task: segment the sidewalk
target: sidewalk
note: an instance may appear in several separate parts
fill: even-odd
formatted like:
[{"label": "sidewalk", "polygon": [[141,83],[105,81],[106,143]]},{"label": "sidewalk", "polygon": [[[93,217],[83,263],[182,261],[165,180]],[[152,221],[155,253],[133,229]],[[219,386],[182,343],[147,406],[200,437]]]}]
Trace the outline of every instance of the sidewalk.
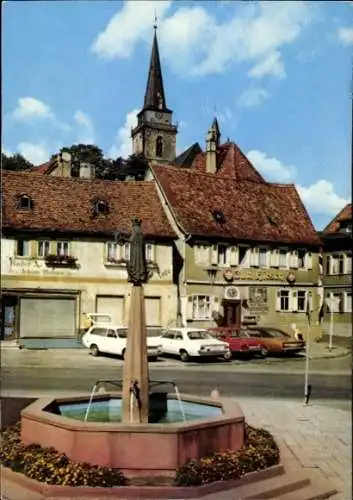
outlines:
[{"label": "sidewalk", "polygon": [[[331,500],[351,500],[352,476],[351,469],[352,456],[351,411],[339,410],[317,405],[304,406],[300,403],[288,401],[278,401],[270,399],[237,398],[249,424],[267,429],[279,440],[284,441],[299,461],[304,469],[310,471],[319,471],[334,484],[338,492]],[[206,496],[203,500],[236,500],[236,490]],[[21,500],[21,491],[14,491],[13,486],[11,492],[9,487],[3,493],[8,500]],[[35,495],[32,500],[36,500]]]}]

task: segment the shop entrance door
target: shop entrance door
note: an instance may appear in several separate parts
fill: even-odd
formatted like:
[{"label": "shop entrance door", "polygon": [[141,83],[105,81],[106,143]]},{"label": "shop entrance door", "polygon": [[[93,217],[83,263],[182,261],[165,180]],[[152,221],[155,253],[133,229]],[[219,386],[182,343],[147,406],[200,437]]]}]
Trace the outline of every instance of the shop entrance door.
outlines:
[{"label": "shop entrance door", "polygon": [[16,296],[6,295],[2,295],[1,300],[1,315],[0,319],[1,321],[0,330],[1,340],[12,340],[16,338],[16,320],[18,303],[18,299]]},{"label": "shop entrance door", "polygon": [[238,300],[223,300],[222,304],[224,312],[223,319],[223,326],[235,325],[236,327],[240,327],[241,323],[241,302]]}]

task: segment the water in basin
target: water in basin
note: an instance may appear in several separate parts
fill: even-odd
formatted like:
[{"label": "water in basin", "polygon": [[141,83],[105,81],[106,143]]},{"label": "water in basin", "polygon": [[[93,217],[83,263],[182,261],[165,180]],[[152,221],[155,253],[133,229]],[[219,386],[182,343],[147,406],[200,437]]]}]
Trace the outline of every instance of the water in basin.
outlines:
[{"label": "water in basin", "polygon": [[[93,401],[89,413],[87,420],[93,422],[120,422],[121,418],[122,400],[118,398],[112,398],[110,399]],[[206,404],[182,401],[186,419],[188,421],[219,416],[222,414],[222,409],[218,407]],[[83,421],[87,410],[88,402],[83,402],[74,403],[64,403],[59,405],[60,414],[67,417]],[[167,404],[167,412],[165,416],[160,419],[158,423],[171,423],[183,421],[183,417],[181,413],[179,402],[173,399],[168,399]]]}]

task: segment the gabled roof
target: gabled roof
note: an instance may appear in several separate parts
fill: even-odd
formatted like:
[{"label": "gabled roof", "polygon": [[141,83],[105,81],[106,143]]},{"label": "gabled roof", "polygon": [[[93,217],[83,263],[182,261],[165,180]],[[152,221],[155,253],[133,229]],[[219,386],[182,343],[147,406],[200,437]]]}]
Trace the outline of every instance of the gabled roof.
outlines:
[{"label": "gabled roof", "polygon": [[332,220],[327,226],[323,229],[322,234],[325,235],[336,233],[340,228],[340,223],[346,220],[352,220],[352,204],[347,204]]},{"label": "gabled roof", "polygon": [[[238,181],[247,180],[255,182],[266,182],[263,178],[246,157],[237,145],[232,142],[228,142],[219,146],[217,153],[217,172],[213,175],[218,176],[232,177]],[[206,153],[200,152],[195,158],[191,166],[196,171],[200,173],[206,173]]]},{"label": "gabled roof", "polygon": [[178,156],[177,156],[173,162],[174,165],[177,165],[183,167],[190,167],[192,164],[197,154],[202,153],[202,150],[199,144],[199,143],[196,142],[188,148],[182,153]]},{"label": "gabled roof", "polygon": [[58,158],[54,157],[53,158],[46,162],[37,166],[34,166],[30,171],[35,173],[48,174],[56,167],[57,167],[57,159]]},{"label": "gabled roof", "polygon": [[[149,236],[169,238],[176,238],[175,234],[169,223],[159,198],[155,182],[117,182],[48,176],[37,174],[16,173],[4,170],[2,177],[3,229],[9,228],[21,230],[56,231],[74,233],[98,233],[111,234],[115,231],[129,234],[131,230],[131,217],[136,216],[142,219],[142,231]],[[94,200],[102,200],[108,203],[109,210],[107,215],[94,216],[93,209]],[[18,197],[24,194],[31,198],[33,206],[31,210],[25,211],[18,210]]]},{"label": "gabled roof", "polygon": [[[230,176],[198,173],[192,169],[182,169],[177,167],[162,165],[152,165],[152,171],[166,199],[178,225],[184,233],[197,237],[209,237],[242,240],[249,240],[290,244],[320,245],[320,241],[309,217],[294,186],[270,183],[260,180],[254,175],[255,181],[247,180],[237,180],[240,176]],[[222,217],[217,219],[214,215],[215,211],[221,213]],[[248,166],[245,161],[245,171]]]}]

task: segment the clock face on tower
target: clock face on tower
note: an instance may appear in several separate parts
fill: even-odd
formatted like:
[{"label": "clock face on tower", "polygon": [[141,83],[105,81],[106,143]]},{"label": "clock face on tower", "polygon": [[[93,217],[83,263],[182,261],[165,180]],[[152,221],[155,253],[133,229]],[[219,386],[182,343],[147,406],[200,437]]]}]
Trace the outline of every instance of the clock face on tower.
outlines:
[{"label": "clock face on tower", "polygon": [[158,120],[162,119],[163,117],[163,113],[159,112],[155,112],[157,113],[155,115]]}]

